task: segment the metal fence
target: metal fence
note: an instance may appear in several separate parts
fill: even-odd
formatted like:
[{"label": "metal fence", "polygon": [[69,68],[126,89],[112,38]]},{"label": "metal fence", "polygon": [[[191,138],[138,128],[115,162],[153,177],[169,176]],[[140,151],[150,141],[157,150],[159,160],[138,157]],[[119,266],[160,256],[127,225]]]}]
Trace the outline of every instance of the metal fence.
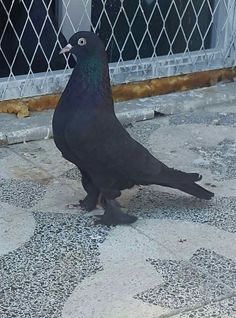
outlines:
[{"label": "metal fence", "polygon": [[7,99],[52,93],[61,91],[67,82],[75,62],[73,56],[66,58],[58,53],[61,47],[66,44],[66,40],[77,30],[91,30],[97,33],[104,42],[108,53],[112,83],[119,83],[168,76],[232,66],[236,65],[236,0],[105,0],[0,0],[0,99]]}]

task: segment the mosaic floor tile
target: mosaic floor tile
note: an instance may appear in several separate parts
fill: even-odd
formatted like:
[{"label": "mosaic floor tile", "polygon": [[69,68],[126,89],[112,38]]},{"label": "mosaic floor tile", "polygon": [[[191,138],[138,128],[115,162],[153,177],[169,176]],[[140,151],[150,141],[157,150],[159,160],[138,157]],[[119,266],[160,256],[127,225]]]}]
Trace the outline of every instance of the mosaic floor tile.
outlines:
[{"label": "mosaic floor tile", "polygon": [[7,157],[11,155],[11,153],[9,149],[10,148],[4,147],[0,147],[0,160]]},{"label": "mosaic floor tile", "polygon": [[17,207],[28,208],[32,208],[38,201],[42,199],[45,194],[46,190],[45,185],[31,181],[22,181],[14,179],[8,179],[0,178],[0,202],[4,202]]},{"label": "mosaic floor tile", "polygon": [[199,249],[196,253],[194,253],[190,260],[191,263],[197,266],[202,268],[212,275],[216,279],[221,281],[226,285],[232,288],[232,289],[236,289],[236,263],[231,259],[229,259],[218,254],[213,251],[212,251],[202,248],[203,249]]},{"label": "mosaic floor tile", "polygon": [[86,277],[102,269],[99,259],[98,245],[103,242],[107,235],[109,228],[100,226],[94,227],[88,226],[88,219],[73,215],[35,213],[34,216],[37,222],[35,232],[31,239],[21,247],[12,252],[0,257],[0,289],[1,293],[0,302],[1,318],[11,318],[15,317],[20,318],[30,317],[45,318],[58,318],[64,303],[67,298],[80,281]]},{"label": "mosaic floor tile", "polygon": [[200,111],[197,111],[193,112],[175,114],[170,117],[170,125],[192,124],[203,124],[208,125],[212,124],[214,125],[235,126],[236,124],[236,114],[232,112],[233,113],[225,112],[214,112]]},{"label": "mosaic floor tile", "polygon": [[[218,275],[219,280],[214,278],[214,271],[205,267],[203,272],[201,264],[196,261],[196,255],[200,256],[203,250],[198,250],[189,261],[160,260],[148,259],[148,262],[155,267],[155,268],[159,274],[160,272],[164,280],[164,283],[160,285],[139,294],[135,296],[143,301],[173,309],[184,309],[202,305],[209,303],[221,297],[225,297],[228,295],[232,294],[233,290],[225,286],[224,276]],[[217,263],[222,263],[222,257],[214,252],[216,261],[215,265],[217,266]],[[208,255],[212,255],[212,252],[205,250]],[[236,264],[231,260],[229,260],[235,267]],[[222,271],[222,275],[224,275],[224,271]]]},{"label": "mosaic floor tile", "polygon": [[0,255],[5,254],[19,247],[24,243],[30,239],[34,232],[35,226],[35,221],[33,216],[30,212],[18,207],[17,208],[2,202],[0,202]]},{"label": "mosaic floor tile", "polygon": [[205,223],[211,225],[229,232],[236,233],[236,197],[220,198],[216,198],[208,202],[179,194],[172,194],[161,192],[159,192],[157,188],[148,187],[144,187],[139,190],[137,195],[130,201],[128,209],[134,214],[143,218],[165,219],[166,218],[176,220],[185,220],[200,223]]},{"label": "mosaic floor tile", "polygon": [[206,169],[210,169],[212,173],[216,176],[218,180],[222,180],[236,178],[236,139],[224,139],[223,141],[219,142],[216,146],[212,147],[203,147],[191,148],[195,151],[203,158],[202,162]]},{"label": "mosaic floor tile", "polygon": [[80,180],[81,178],[81,174],[78,168],[76,167],[73,168],[68,170],[63,174],[62,173],[62,177],[65,177],[72,180]]},{"label": "mosaic floor tile", "polygon": [[227,299],[222,300],[218,302],[212,303],[192,311],[180,314],[181,315],[174,316],[174,318],[236,318],[236,298],[235,296]]},{"label": "mosaic floor tile", "polygon": [[66,171],[74,166],[73,164],[64,159],[58,149],[57,149],[53,140],[49,139],[50,140],[46,140],[34,142],[30,142],[23,145],[18,144],[16,145],[12,145],[11,148],[13,151],[24,159],[27,160],[39,168],[43,171],[48,172],[51,176],[58,177]]}]

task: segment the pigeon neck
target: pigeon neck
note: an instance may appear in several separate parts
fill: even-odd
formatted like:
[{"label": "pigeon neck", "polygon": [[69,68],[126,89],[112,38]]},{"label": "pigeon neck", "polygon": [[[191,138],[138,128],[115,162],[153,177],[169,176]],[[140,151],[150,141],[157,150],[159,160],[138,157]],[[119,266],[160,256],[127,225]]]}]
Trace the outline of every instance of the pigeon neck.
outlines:
[{"label": "pigeon neck", "polygon": [[99,91],[103,91],[109,89],[110,91],[110,83],[109,72],[107,62],[104,57],[102,60],[101,57],[86,57],[88,58],[81,60],[83,61],[78,60],[76,67],[76,72],[78,77],[79,77],[81,85],[86,89],[93,90],[97,92]]}]

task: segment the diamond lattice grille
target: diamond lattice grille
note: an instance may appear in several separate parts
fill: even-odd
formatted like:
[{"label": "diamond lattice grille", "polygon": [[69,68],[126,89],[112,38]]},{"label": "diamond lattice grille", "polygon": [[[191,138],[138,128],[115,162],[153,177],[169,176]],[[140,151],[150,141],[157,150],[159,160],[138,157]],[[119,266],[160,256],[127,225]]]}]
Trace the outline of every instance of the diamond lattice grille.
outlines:
[{"label": "diamond lattice grille", "polygon": [[122,82],[140,79],[172,75],[235,65],[235,53],[236,7],[235,0],[162,0],[61,0],[0,0],[0,97],[4,99],[49,93],[62,90],[75,63],[73,56],[67,57],[58,54],[62,46],[66,44],[69,37],[78,30],[91,30],[97,33],[103,41],[107,49],[111,75],[113,82]]}]

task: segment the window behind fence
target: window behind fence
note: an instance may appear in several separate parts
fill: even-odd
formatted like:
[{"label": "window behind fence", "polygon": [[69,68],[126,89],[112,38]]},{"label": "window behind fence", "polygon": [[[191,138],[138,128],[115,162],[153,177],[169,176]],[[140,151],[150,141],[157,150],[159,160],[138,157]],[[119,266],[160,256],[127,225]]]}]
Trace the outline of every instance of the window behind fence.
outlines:
[{"label": "window behind fence", "polygon": [[234,0],[105,0],[13,0],[0,0],[0,93],[2,99],[6,99],[24,96],[30,96],[61,91],[65,85],[75,61],[73,56],[67,57],[58,54],[61,48],[66,44],[69,37],[78,30],[90,30],[98,34],[106,46],[112,81],[117,83],[156,77],[160,77],[224,67],[235,66],[235,58],[236,4]]}]

